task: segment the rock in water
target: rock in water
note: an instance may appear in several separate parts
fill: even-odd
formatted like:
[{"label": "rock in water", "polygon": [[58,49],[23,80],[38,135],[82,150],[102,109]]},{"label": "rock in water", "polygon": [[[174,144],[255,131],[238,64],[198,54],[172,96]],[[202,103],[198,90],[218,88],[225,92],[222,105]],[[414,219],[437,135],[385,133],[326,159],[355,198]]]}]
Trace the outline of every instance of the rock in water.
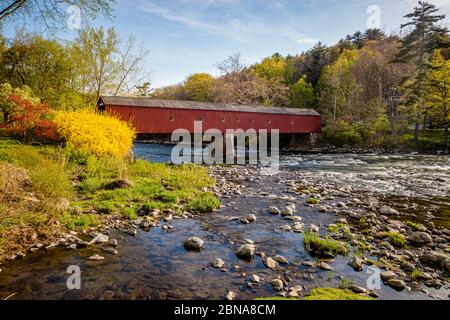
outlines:
[{"label": "rock in water", "polygon": [[117,255],[119,252],[115,249],[111,247],[105,246],[103,246],[102,249],[104,251],[114,255]]},{"label": "rock in water", "polygon": [[294,214],[294,210],[292,206],[288,206],[284,208],[281,212],[282,216],[292,216]]},{"label": "rock in water", "polygon": [[246,216],[245,219],[250,223],[254,222],[254,220],[255,222],[257,218],[256,217],[254,214],[250,214]]},{"label": "rock in water", "polygon": [[104,260],[104,257],[103,257],[99,255],[92,255],[94,256],[90,256],[89,259],[90,260],[95,261],[99,261]]},{"label": "rock in water", "polygon": [[388,206],[385,205],[379,208],[379,212],[384,215],[399,215],[399,212],[396,210]]},{"label": "rock in water", "polygon": [[270,213],[275,215],[279,215],[281,212],[278,208],[274,206],[272,206],[268,207],[269,214]]},{"label": "rock in water", "polygon": [[219,269],[223,268],[224,264],[225,264],[223,260],[219,258],[216,258],[215,260],[211,262],[211,266],[214,268],[218,268]]},{"label": "rock in water", "polygon": [[334,269],[328,264],[324,262],[321,262],[320,265],[319,265],[322,270],[325,270],[330,271]]},{"label": "rock in water", "polygon": [[251,281],[256,282],[254,283],[259,283],[260,281],[260,277],[258,275],[254,274],[252,275],[251,276]]},{"label": "rock in water", "polygon": [[203,244],[204,244],[203,240],[197,237],[191,237],[184,242],[184,245],[185,249],[190,250],[194,250],[199,251],[203,248]]},{"label": "rock in water", "polygon": [[381,275],[380,274],[382,280],[386,282],[388,281],[396,278],[396,274],[394,272],[390,271],[384,271],[386,272],[382,272]]},{"label": "rock in water", "polygon": [[278,263],[273,259],[270,257],[264,257],[263,260],[264,265],[268,268],[270,269],[274,269],[278,267]]},{"label": "rock in water", "polygon": [[406,286],[405,282],[399,279],[390,279],[392,280],[388,280],[387,283],[389,286],[399,291],[402,291]]},{"label": "rock in water", "polygon": [[283,281],[279,279],[273,279],[271,283],[273,287],[276,291],[280,291],[283,290],[284,286]]},{"label": "rock in water", "polygon": [[250,259],[254,256],[255,252],[255,246],[251,244],[243,244],[245,245],[241,245],[236,251],[236,255],[240,258],[246,259]]},{"label": "rock in water", "polygon": [[357,294],[367,293],[367,290],[365,288],[355,285],[354,286],[353,284],[348,286],[348,289]]},{"label": "rock in water", "polygon": [[230,301],[235,299],[237,296],[237,294],[236,293],[232,291],[228,291],[228,292],[225,297],[225,299]]},{"label": "rock in water", "polygon": [[287,264],[289,263],[287,259],[280,255],[276,255],[273,259],[277,262],[283,264]]},{"label": "rock in water", "polygon": [[364,260],[358,257],[354,256],[355,257],[352,257],[348,263],[348,265],[352,267],[355,271],[361,271],[363,270],[363,266]]},{"label": "rock in water", "polygon": [[103,244],[108,242],[109,241],[109,237],[106,235],[99,233],[97,233],[93,235],[93,240],[90,241],[89,244]]}]

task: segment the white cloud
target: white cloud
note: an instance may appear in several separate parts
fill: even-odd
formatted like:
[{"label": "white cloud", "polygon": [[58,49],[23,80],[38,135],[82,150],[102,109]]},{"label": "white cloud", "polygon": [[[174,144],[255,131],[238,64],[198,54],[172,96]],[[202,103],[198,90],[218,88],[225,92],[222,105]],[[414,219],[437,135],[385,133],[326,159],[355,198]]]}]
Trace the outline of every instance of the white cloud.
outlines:
[{"label": "white cloud", "polygon": [[[266,20],[260,18],[250,12],[241,10],[236,10],[237,14],[228,15],[221,17],[220,21],[214,20],[210,15],[212,9],[208,10],[208,6],[230,5],[239,6],[244,4],[239,0],[177,0],[165,6],[158,5],[151,0],[138,0],[143,11],[160,17],[169,21],[179,23],[190,28],[197,29],[201,31],[229,38],[235,41],[248,43],[254,41],[260,41],[262,37],[272,37],[283,38],[298,44],[311,44],[317,42],[317,40],[299,32],[292,26],[287,21],[280,24],[273,21],[269,24]],[[285,15],[285,8],[280,6],[280,11]]]}]

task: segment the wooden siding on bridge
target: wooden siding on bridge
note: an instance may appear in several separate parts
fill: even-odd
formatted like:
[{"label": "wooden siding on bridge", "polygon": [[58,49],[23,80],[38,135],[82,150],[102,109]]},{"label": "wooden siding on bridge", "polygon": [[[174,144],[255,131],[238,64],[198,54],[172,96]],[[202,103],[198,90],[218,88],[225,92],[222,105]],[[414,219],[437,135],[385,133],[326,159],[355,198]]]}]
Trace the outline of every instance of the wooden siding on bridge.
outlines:
[{"label": "wooden siding on bridge", "polygon": [[209,109],[206,104],[189,102],[185,105],[179,101],[173,102],[173,108],[170,101],[164,101],[164,107],[156,100],[153,104],[151,99],[133,99],[129,102],[130,98],[101,98],[99,102],[99,109],[103,110],[110,114],[118,116],[122,120],[131,122],[138,132],[144,134],[164,134],[171,133],[177,129],[186,129],[193,133],[195,121],[203,121],[202,127],[203,131],[214,128],[224,132],[228,129],[254,129],[258,130],[265,129],[269,130],[277,129],[282,133],[321,133],[321,116],[313,110],[303,109],[288,109],[257,107],[253,108],[244,106],[234,106],[230,108],[225,105],[212,105]]}]

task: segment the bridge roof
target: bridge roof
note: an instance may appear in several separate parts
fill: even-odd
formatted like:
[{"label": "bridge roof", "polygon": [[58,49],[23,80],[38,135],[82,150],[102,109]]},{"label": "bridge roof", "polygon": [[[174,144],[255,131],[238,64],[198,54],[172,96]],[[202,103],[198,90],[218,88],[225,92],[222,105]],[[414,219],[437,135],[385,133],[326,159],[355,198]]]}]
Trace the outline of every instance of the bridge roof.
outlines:
[{"label": "bridge roof", "polygon": [[109,105],[129,107],[167,108],[170,109],[188,109],[201,110],[224,111],[244,112],[255,113],[265,113],[276,114],[295,115],[319,116],[321,115],[312,109],[288,108],[276,108],[257,105],[235,105],[223,103],[200,102],[177,100],[163,100],[147,98],[103,96],[100,99],[98,104],[102,103],[105,105]]}]

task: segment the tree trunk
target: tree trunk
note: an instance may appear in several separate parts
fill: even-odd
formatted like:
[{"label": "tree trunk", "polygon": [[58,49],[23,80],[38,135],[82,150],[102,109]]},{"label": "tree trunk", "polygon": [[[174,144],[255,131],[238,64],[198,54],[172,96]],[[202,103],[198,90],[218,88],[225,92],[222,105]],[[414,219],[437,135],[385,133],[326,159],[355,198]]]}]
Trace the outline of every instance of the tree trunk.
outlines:
[{"label": "tree trunk", "polygon": [[415,124],[414,138],[414,142],[417,146],[419,143],[419,137],[420,125],[418,119]]}]

